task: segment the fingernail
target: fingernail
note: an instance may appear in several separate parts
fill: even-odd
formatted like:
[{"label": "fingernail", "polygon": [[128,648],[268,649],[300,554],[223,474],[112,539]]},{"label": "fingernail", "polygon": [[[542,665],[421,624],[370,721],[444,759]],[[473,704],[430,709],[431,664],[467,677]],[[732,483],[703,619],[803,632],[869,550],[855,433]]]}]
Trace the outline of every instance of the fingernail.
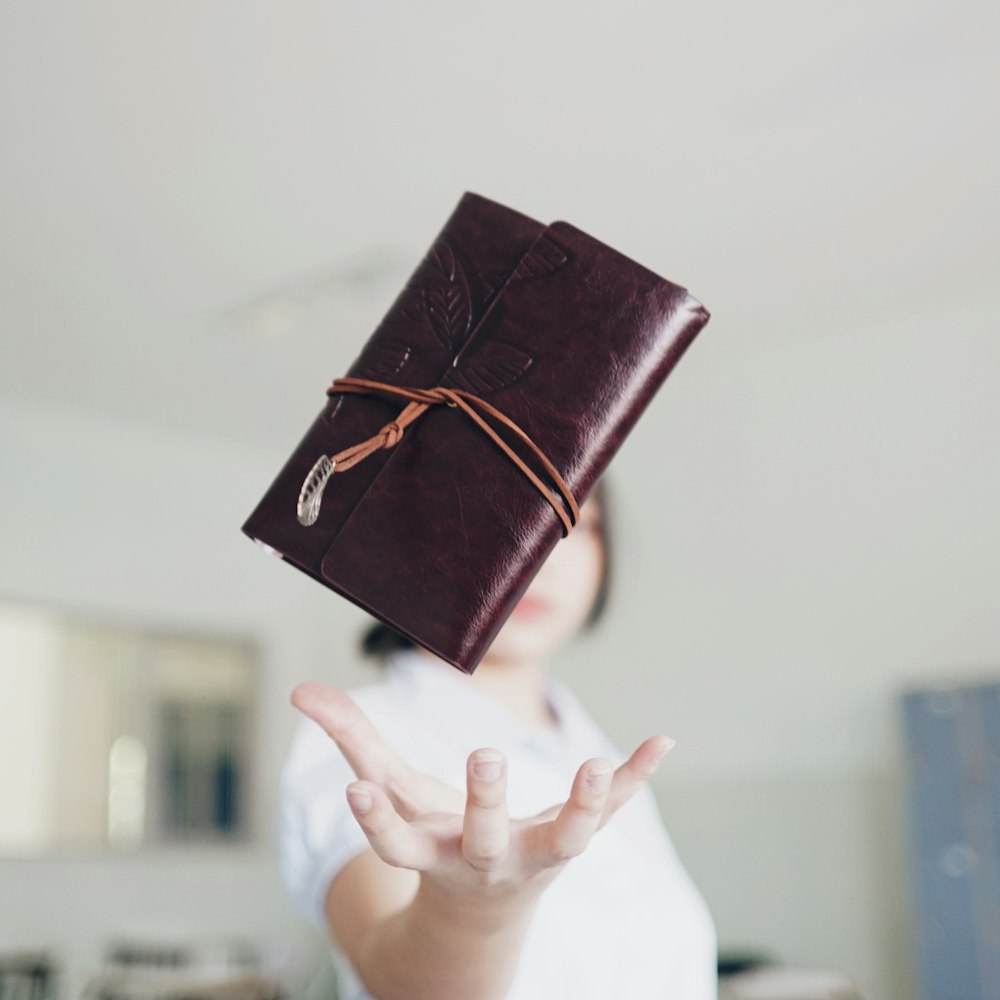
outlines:
[{"label": "fingernail", "polygon": [[489,782],[494,781],[499,777],[502,769],[502,756],[490,753],[484,753],[480,755],[477,754],[473,762],[473,772],[476,778],[480,780]]},{"label": "fingernail", "polygon": [[665,756],[676,744],[676,740],[668,737],[658,752],[655,759],[658,764]]},{"label": "fingernail", "polygon": [[368,812],[372,805],[372,797],[369,792],[362,790],[350,790],[347,794],[350,803],[353,809],[358,812],[363,814]]},{"label": "fingernail", "polygon": [[603,794],[608,788],[610,784],[612,771],[610,767],[602,766],[590,770],[586,778],[586,782],[590,790],[599,794]]}]

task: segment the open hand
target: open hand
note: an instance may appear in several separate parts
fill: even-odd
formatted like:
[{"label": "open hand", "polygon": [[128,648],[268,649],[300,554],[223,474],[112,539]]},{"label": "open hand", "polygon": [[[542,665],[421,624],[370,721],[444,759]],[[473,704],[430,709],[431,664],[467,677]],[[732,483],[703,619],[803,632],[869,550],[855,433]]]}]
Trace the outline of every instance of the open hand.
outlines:
[{"label": "open hand", "polygon": [[532,817],[509,820],[506,803],[506,758],[500,750],[485,747],[475,750],[467,760],[466,793],[412,767],[387,745],[373,723],[347,693],[318,682],[299,684],[292,693],[292,704],[320,725],[337,744],[358,778],[346,788],[350,807],[376,854],[389,865],[416,870],[438,887],[450,893],[528,894],[545,887],[569,860],[583,853],[593,835],[645,784],[673,743],[667,736],[653,736],[639,745],[626,762],[616,769],[604,758],[586,760],[576,773],[567,799]]}]

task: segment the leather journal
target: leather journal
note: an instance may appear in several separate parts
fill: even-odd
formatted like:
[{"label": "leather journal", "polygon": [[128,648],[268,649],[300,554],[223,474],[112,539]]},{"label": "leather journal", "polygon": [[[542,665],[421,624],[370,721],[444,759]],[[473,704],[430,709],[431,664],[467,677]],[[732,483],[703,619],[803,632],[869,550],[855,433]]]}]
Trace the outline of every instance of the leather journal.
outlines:
[{"label": "leather journal", "polygon": [[465,192],[418,266],[346,373],[329,383],[325,404],[241,529],[256,542],[454,666],[471,674],[554,546],[574,528],[577,510],[710,314],[686,291],[565,221],[544,224],[474,192]]}]

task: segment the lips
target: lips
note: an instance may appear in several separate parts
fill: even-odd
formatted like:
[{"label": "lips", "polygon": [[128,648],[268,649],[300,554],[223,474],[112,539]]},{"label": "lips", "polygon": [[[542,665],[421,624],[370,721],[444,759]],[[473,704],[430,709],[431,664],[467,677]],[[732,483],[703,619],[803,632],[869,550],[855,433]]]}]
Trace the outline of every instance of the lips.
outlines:
[{"label": "lips", "polygon": [[536,597],[525,595],[515,607],[512,615],[520,617],[536,617],[546,613],[549,607],[548,602],[542,600]]}]

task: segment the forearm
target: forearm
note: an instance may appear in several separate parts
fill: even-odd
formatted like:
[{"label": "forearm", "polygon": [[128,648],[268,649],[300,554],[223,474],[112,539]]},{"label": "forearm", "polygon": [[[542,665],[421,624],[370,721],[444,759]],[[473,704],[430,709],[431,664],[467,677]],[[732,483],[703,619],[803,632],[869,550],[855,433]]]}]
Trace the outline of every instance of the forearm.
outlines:
[{"label": "forearm", "polygon": [[372,926],[360,950],[358,971],[369,992],[378,1000],[504,1000],[510,987],[537,902],[537,895],[500,898],[448,896],[423,880],[410,905]]}]

